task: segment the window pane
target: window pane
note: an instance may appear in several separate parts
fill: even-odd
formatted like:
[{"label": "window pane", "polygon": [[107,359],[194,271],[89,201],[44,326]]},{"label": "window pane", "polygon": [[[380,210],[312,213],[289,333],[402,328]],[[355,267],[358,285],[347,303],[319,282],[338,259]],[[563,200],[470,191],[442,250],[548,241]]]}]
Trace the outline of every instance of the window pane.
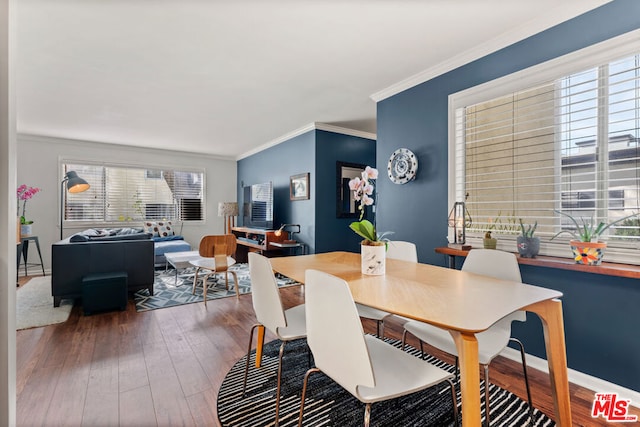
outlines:
[{"label": "window pane", "polygon": [[[502,234],[519,234],[519,217],[526,223],[538,222],[537,234],[550,237],[562,229],[576,228],[571,220],[558,214],[556,210],[593,222],[611,222],[640,211],[640,71],[640,56],[634,56],[561,78],[543,85],[465,107],[462,114],[456,113],[457,139],[465,149],[456,149],[456,165],[462,159],[464,163],[464,177],[456,177],[456,191],[459,201],[464,197],[473,222],[469,231],[479,233],[489,230]],[[610,228],[604,237],[614,244],[640,239],[640,220],[633,218]]]},{"label": "window pane", "polygon": [[72,164],[66,164],[63,169],[64,175],[70,171],[74,171],[83,179],[89,183],[90,187],[87,191],[80,193],[70,193],[65,189],[64,193],[65,203],[65,220],[70,221],[103,221],[105,209],[104,198],[104,179],[103,168],[100,166]]},{"label": "window pane", "polygon": [[165,219],[169,220],[200,221],[204,219],[203,210],[203,190],[204,174],[200,172],[167,170],[155,168],[148,168],[102,165],[64,164],[64,171],[73,170],[90,183],[91,188],[83,193],[65,195],[65,221],[86,221],[98,224],[103,223],[137,223],[146,219],[153,220]]}]

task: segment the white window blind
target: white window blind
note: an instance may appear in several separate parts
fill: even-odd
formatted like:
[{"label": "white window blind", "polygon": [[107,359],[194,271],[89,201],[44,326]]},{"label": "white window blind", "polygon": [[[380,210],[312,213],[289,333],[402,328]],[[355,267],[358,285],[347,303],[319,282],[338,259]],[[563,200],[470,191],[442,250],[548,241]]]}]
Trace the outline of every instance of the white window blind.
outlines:
[{"label": "white window blind", "polygon": [[[632,55],[577,72],[559,76],[540,84],[470,105],[454,106],[455,134],[455,196],[457,200],[465,200],[472,219],[470,234],[478,236],[488,230],[502,236],[519,235],[519,218],[528,225],[538,221],[537,236],[547,240],[562,229],[571,230],[575,228],[570,220],[555,211],[561,211],[590,222],[611,222],[640,211],[640,55]],[[640,246],[640,220],[635,217],[609,229],[604,237],[610,247],[635,250]],[[554,242],[570,239],[557,237]]]},{"label": "white window blind", "polygon": [[166,219],[166,220],[199,221],[204,220],[204,176],[203,172],[185,171],[167,169],[132,167],[116,165],[103,165],[72,163],[63,163],[63,174],[73,170],[90,184],[90,189],[82,193],[64,193],[64,221],[86,222],[97,224]]}]

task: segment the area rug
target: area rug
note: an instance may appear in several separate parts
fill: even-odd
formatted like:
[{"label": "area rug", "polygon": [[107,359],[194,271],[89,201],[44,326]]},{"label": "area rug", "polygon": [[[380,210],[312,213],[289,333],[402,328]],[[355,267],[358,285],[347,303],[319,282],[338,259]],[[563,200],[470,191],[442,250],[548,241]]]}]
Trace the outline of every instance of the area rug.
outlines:
[{"label": "area rug", "polygon": [[[255,351],[251,353],[246,397],[242,398],[242,385],[246,356],[239,360],[226,375],[220,388],[217,401],[218,417],[222,426],[244,426],[251,427],[273,425],[275,417],[275,393],[280,341],[276,340],[265,344],[261,369],[255,369]],[[371,417],[371,426],[452,426],[454,422],[450,390],[448,385],[441,385],[412,395],[372,404]],[[362,426],[364,417],[364,405],[322,373],[316,373],[310,377],[305,405],[304,426]],[[301,393],[304,375],[309,367],[306,339],[286,343],[283,363],[280,426],[297,426]],[[491,426],[529,426],[529,408],[527,402],[500,387],[490,384]],[[534,426],[555,426],[554,422],[538,410],[534,408]],[[454,367],[428,355],[429,361],[453,373]],[[419,358],[420,351],[407,345],[404,350]],[[400,349],[401,342],[397,340],[384,339]],[[459,384],[455,383],[458,393],[458,405],[460,408]],[[481,393],[484,397],[484,385],[481,383]],[[482,416],[484,421],[484,402]]]},{"label": "area rug", "polygon": [[16,290],[16,330],[26,329],[45,326],[64,322],[68,319],[73,305],[73,300],[65,300],[63,299],[59,307],[53,307],[53,298],[51,295],[51,279],[49,276],[32,278],[27,283]]},{"label": "area rug", "polygon": [[[154,295],[150,297],[148,289],[137,291],[134,295],[136,310],[139,312],[164,308],[180,305],[200,302],[204,301],[202,284],[197,285],[194,295],[192,291],[195,268],[179,269],[177,276],[174,269],[156,271],[154,286]],[[235,296],[235,283],[233,275],[229,273],[229,290],[225,288],[224,274],[219,274],[208,281],[207,300]],[[250,293],[251,285],[248,264],[240,263],[229,268],[235,271],[238,277],[240,294]],[[283,287],[297,284],[297,282],[283,276],[276,276],[278,286]]]}]

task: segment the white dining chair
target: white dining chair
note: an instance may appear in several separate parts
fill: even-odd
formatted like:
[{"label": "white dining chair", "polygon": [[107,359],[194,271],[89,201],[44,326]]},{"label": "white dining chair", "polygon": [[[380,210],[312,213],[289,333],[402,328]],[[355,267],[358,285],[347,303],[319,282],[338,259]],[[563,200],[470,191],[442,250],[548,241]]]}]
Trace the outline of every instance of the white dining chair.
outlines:
[{"label": "white dining chair", "polygon": [[315,367],[308,370],[304,377],[298,426],[302,426],[306,393],[310,375],[315,372],[322,372],[337,383],[365,405],[364,420],[365,427],[369,425],[371,404],[410,394],[447,381],[452,395],[454,416],[456,423],[458,418],[455,390],[452,380],[455,376],[446,371],[407,353],[379,339],[364,334],[348,285],[343,279],[315,270],[307,270],[305,276],[305,295],[307,334],[307,341],[315,362]]},{"label": "white dining chair", "polygon": [[283,355],[286,342],[306,337],[305,305],[303,304],[284,310],[282,304],[276,280],[269,259],[257,253],[249,252],[248,256],[253,306],[258,323],[251,328],[244,376],[242,394],[244,398],[246,392],[249,363],[249,356],[251,351],[253,334],[256,327],[262,326],[275,335],[282,341],[279,352],[279,361],[277,377],[275,418],[275,425],[279,426],[279,410]]},{"label": "white dining chair", "polygon": [[[520,341],[511,337],[511,322],[516,320],[522,322],[526,321],[526,313],[522,311],[517,311],[505,317],[483,332],[475,334],[478,341],[479,363],[483,366],[485,385],[485,425],[489,426],[489,365],[493,359],[505,349],[510,341],[515,343],[519,346],[523,368],[530,414],[530,423],[533,419],[533,408],[528,380],[524,347]],[[522,281],[518,263],[515,254],[492,249],[472,249],[467,256],[461,270],[505,280],[521,283]],[[456,357],[456,375],[458,368],[457,351],[454,340],[448,331],[423,322],[412,320],[405,323],[402,342],[404,348],[407,331],[420,340],[421,352],[423,341],[443,351]]]},{"label": "white dining chair", "polygon": [[[389,241],[387,247],[386,258],[402,260],[412,262],[418,262],[416,247],[414,243],[403,241]],[[384,338],[384,322],[391,314],[385,311],[368,306],[356,303],[357,310],[360,317],[377,321],[376,322],[376,335],[381,338]]]}]

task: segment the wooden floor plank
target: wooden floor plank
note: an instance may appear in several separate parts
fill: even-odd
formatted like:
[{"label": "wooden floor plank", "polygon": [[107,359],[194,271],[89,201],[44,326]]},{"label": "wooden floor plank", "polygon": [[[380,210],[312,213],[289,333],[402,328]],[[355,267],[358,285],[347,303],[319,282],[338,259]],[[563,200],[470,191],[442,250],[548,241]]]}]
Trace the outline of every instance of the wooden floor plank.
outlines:
[{"label": "wooden floor plank", "polygon": [[84,325],[71,328],[74,323],[69,323],[68,338],[68,353],[60,373],[60,377],[52,397],[50,409],[47,414],[47,421],[53,424],[73,426],[81,425],[83,418],[89,380],[91,362],[96,336],[90,325]]},{"label": "wooden floor plank", "polygon": [[48,424],[48,416],[51,400],[56,388],[58,379],[60,375],[61,367],[45,368],[35,368],[31,373],[28,380],[23,388],[21,393],[17,395],[17,408],[16,413],[17,425],[42,426],[52,426],[55,424]]},{"label": "wooden floor plank", "polygon": [[197,355],[180,328],[178,322],[174,316],[172,310],[165,310],[161,313],[165,315],[160,319],[162,333],[166,343],[167,350],[181,386],[184,396],[188,396],[202,392],[211,388],[211,385],[206,375],[199,362]]},{"label": "wooden floor plank", "polygon": [[194,418],[194,427],[205,427],[220,426],[217,416],[216,403],[217,392],[213,390],[208,390],[188,397],[188,403]]},{"label": "wooden floor plank", "polygon": [[119,421],[119,402],[118,379],[118,367],[116,358],[115,363],[101,363],[99,367],[93,368],[90,371],[89,381],[87,386],[85,406],[82,421],[82,426],[94,426],[103,425],[107,426],[118,425]]},{"label": "wooden floor plank", "polygon": [[176,372],[172,362],[165,341],[155,341],[157,342],[144,343],[143,348],[145,359],[157,422],[159,426],[189,425],[193,425],[193,418],[191,414],[184,394]]},{"label": "wooden floor plank", "polygon": [[128,323],[120,325],[120,333],[118,349],[119,387],[119,392],[122,393],[149,385],[149,381],[147,373],[142,341],[134,328],[130,328]]},{"label": "wooden floor plank", "polygon": [[154,406],[150,386],[146,385],[138,388],[128,390],[120,393],[119,398],[119,426],[126,427],[155,426],[158,425],[156,419]]}]

